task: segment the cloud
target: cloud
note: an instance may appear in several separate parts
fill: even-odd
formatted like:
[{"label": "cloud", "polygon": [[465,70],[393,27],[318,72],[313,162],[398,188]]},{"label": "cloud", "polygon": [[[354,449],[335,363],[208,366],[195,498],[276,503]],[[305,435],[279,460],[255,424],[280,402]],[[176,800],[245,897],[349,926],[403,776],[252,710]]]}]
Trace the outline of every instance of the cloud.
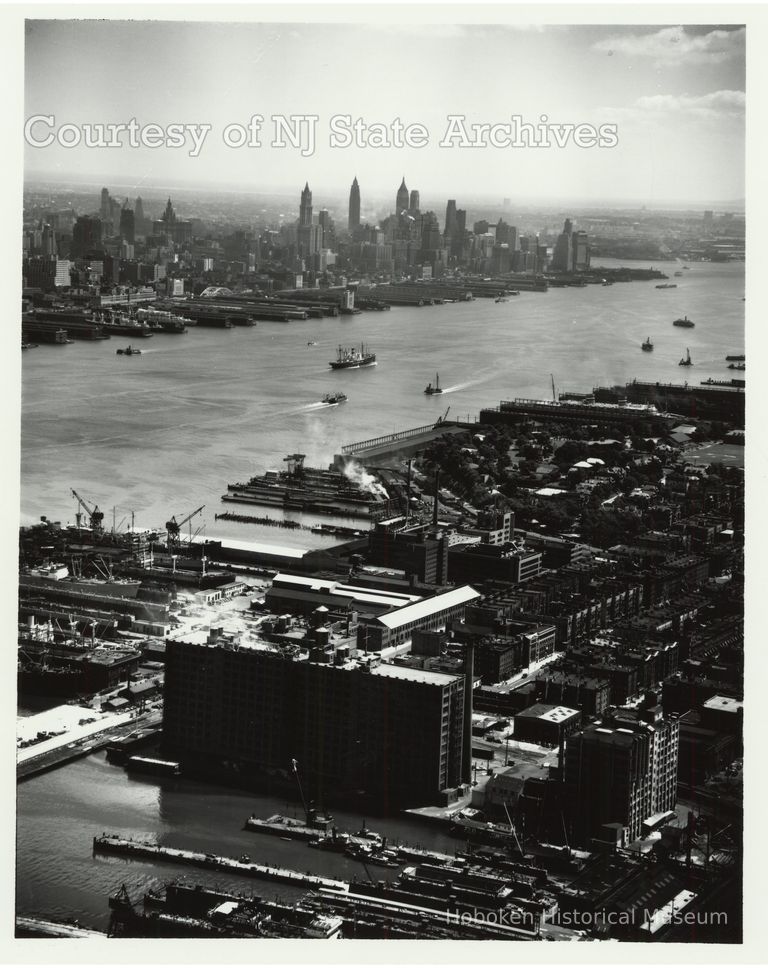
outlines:
[{"label": "cloud", "polygon": [[642,112],[691,115],[702,118],[742,117],[745,111],[746,97],[745,92],[733,90],[722,90],[701,95],[692,96],[687,94],[678,95],[662,94],[639,97],[634,106]]},{"label": "cloud", "polygon": [[618,35],[597,41],[593,46],[594,50],[609,54],[652,59],[659,66],[689,66],[693,64],[712,64],[721,63],[731,58],[744,56],[745,30],[744,26],[734,30],[715,29],[703,34],[688,33],[682,26],[663,27],[652,33]]},{"label": "cloud", "polygon": [[639,97],[633,104],[626,107],[615,107],[603,106],[597,109],[596,116],[601,120],[612,121],[648,123],[656,125],[668,120],[677,125],[690,121],[701,121],[718,122],[737,121],[743,125],[746,101],[745,92],[737,90],[721,90],[700,95],[678,94],[657,94]]}]

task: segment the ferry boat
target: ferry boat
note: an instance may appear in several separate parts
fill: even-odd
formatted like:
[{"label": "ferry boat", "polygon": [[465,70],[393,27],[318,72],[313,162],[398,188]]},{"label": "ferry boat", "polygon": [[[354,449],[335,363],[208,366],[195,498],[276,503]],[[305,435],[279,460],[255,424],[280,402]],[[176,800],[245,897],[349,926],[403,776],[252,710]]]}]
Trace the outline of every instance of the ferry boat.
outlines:
[{"label": "ferry boat", "polygon": [[336,391],[338,392],[327,393],[322,399],[322,403],[330,405],[337,405],[346,401],[348,399],[345,393]]},{"label": "ferry boat", "polygon": [[142,351],[141,349],[132,347],[130,344],[127,348],[123,349],[117,349],[116,354],[119,355],[125,355],[129,356],[134,355],[141,355]]},{"label": "ferry boat", "polygon": [[646,341],[641,344],[642,351],[651,351],[655,348],[649,336]]},{"label": "ferry boat", "polygon": [[435,383],[436,384],[428,383],[423,392],[428,395],[441,394],[443,391],[439,384],[439,374],[436,372]]},{"label": "ferry boat", "polygon": [[376,355],[369,350],[363,343],[359,350],[355,348],[338,347],[337,356],[336,360],[329,362],[330,367],[334,369],[355,368],[372,365],[376,363]]},{"label": "ferry boat", "polygon": [[679,362],[679,366],[689,366],[693,365],[692,362],[689,349],[687,347],[686,353],[686,357],[682,358]]},{"label": "ferry boat", "polygon": [[695,326],[694,322],[692,321],[686,315],[682,318],[679,318],[673,321],[673,325],[678,327],[691,328]]}]

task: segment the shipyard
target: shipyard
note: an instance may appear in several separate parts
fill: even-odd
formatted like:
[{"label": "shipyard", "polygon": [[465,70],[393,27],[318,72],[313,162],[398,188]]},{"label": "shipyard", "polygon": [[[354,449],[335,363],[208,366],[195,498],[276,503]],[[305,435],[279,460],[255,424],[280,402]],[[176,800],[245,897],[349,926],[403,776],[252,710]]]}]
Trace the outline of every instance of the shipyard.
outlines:
[{"label": "shipyard", "polygon": [[[291,940],[324,950],[393,958],[407,941],[427,960],[508,960],[515,951],[633,953],[633,945],[713,945],[738,955],[749,934],[744,901],[756,841],[744,815],[757,764],[746,767],[759,670],[745,644],[747,422],[752,447],[753,348],[742,163],[745,27],[545,24],[514,31],[500,7],[497,24],[401,24],[296,22],[287,9],[279,22],[115,19],[31,20],[26,27],[24,95],[27,120],[16,353],[21,374],[16,619],[15,945],[24,961],[36,939],[121,960],[199,940],[225,962],[246,938],[252,960]],[[510,117],[504,86],[488,82],[498,69],[533,78],[525,114],[511,116],[512,141],[485,119]],[[253,90],[270,109],[317,113],[273,115],[279,137],[246,145]],[[141,123],[153,102],[177,118],[210,117],[210,125]],[[305,150],[327,113],[340,144]],[[73,90],[90,92],[77,125],[65,119]],[[454,87],[473,115],[448,114]],[[448,150],[429,136],[449,117]],[[653,165],[643,126],[654,124]],[[365,117],[365,103],[393,124]]]}]

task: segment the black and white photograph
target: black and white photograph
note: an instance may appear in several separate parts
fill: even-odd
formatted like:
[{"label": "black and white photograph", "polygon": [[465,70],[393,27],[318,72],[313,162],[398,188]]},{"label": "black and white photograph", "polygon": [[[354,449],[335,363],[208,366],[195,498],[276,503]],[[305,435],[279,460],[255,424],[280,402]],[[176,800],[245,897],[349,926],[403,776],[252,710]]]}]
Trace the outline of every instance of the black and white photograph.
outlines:
[{"label": "black and white photograph", "polygon": [[[15,753],[12,934],[21,951],[97,951],[120,963],[201,939],[228,944],[340,941],[338,957],[401,958],[393,941],[417,943],[415,959],[461,960],[472,947],[457,944],[443,957],[428,942],[549,942],[543,958],[602,958],[674,943],[676,960],[704,945],[731,961],[744,954],[744,754],[752,798],[765,756],[745,735],[745,677],[759,678],[744,650],[746,363],[748,293],[761,289],[759,264],[746,284],[747,47],[752,29],[744,7],[590,7],[590,14],[549,6],[183,7],[29,7],[15,21],[23,35],[23,77],[7,139],[21,145],[17,209],[7,217],[13,306],[7,351],[18,372],[19,459],[8,521],[9,625],[16,614]],[[541,949],[487,946],[477,960],[539,959]]]}]

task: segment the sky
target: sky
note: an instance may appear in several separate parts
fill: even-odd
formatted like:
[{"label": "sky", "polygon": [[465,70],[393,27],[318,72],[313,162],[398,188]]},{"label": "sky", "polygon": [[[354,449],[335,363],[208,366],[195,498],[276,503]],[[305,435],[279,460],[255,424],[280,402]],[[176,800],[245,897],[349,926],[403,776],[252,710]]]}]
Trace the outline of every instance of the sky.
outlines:
[{"label": "sky", "polygon": [[[35,140],[52,133],[55,141],[46,147],[25,146],[25,177],[92,178],[107,185],[195,185],[243,191],[292,191],[309,181],[318,203],[323,193],[343,194],[356,174],[364,197],[396,190],[402,176],[425,197],[497,196],[519,203],[565,199],[610,203],[630,200],[649,205],[739,200],[744,192],[745,31],[737,26],[580,26],[168,23],[170,22],[27,21],[25,65],[25,116],[54,116],[30,129]],[[508,124],[513,114],[535,124],[545,114],[551,124],[615,125],[617,145],[610,147],[541,147],[440,147],[449,115],[464,115],[468,123]],[[190,139],[181,147],[62,147],[54,137],[63,123],[82,133],[83,124],[127,123],[134,117],[138,125],[206,124],[212,127],[194,158]],[[395,119],[427,128],[428,143],[420,147],[329,146],[329,125],[336,114],[388,125]],[[294,146],[272,147],[272,116],[317,114],[315,151],[304,155]],[[222,140],[228,124],[247,125],[253,114],[264,115],[259,147],[227,147]]]}]

